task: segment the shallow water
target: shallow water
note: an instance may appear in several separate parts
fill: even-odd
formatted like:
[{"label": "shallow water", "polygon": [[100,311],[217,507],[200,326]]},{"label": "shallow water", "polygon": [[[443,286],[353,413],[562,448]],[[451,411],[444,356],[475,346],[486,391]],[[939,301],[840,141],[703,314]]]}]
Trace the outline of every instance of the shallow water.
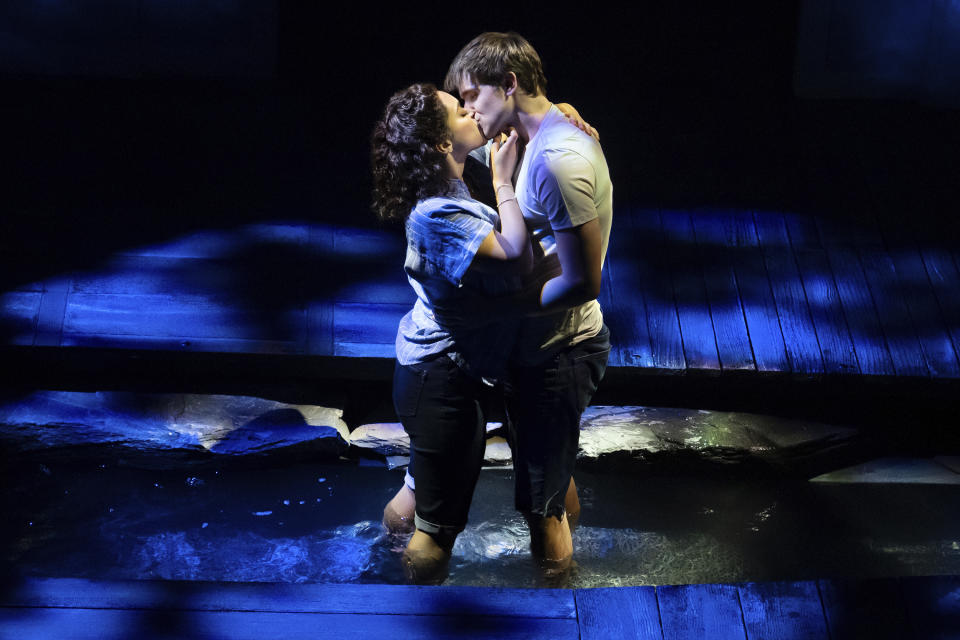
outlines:
[{"label": "shallow water", "polygon": [[[379,522],[382,507],[400,484],[403,472],[343,463],[240,471],[162,472],[103,466],[85,469],[30,465],[6,472],[4,562],[24,575],[92,578],[353,583],[402,583],[398,560],[406,539],[385,534]],[[575,537],[576,568],[563,586],[582,587],[752,581],[822,577],[960,574],[960,487],[921,485],[840,485],[714,475],[635,475],[582,473],[577,474],[583,512]],[[512,476],[509,470],[483,471],[468,526],[456,543],[448,584],[514,587],[558,586],[544,583],[531,562],[524,522],[512,509]]]}]

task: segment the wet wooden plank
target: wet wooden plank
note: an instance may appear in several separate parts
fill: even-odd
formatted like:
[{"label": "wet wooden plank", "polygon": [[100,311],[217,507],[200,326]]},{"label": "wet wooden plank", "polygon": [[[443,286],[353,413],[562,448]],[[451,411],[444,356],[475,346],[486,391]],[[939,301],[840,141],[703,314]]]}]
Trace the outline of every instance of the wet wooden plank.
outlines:
[{"label": "wet wooden plank", "polygon": [[575,593],[581,640],[608,640],[614,638],[630,638],[639,640],[652,639],[662,640],[656,593],[654,587],[617,587],[613,588],[577,589]]},{"label": "wet wooden plank", "polygon": [[773,297],[776,304],[785,346],[793,373],[811,375],[823,374],[824,368],[819,345],[800,276],[788,239],[782,216],[771,213],[756,213],[754,219],[759,240],[770,280]]},{"label": "wet wooden plank", "polygon": [[293,256],[269,258],[238,257],[234,259],[211,259],[184,257],[121,255],[112,258],[99,268],[75,274],[71,290],[76,293],[99,294],[173,294],[233,296],[239,306],[256,306],[261,299],[265,305],[294,304],[299,300],[303,277],[303,264]]},{"label": "wet wooden plank", "polygon": [[895,371],[883,331],[858,254],[849,240],[844,240],[850,235],[842,232],[836,233],[837,223],[820,219],[818,225],[821,237],[835,280],[840,301],[854,347],[860,371],[863,375],[894,375]]},{"label": "wet wooden plank", "polygon": [[742,640],[746,637],[742,617],[737,587],[732,585],[711,584],[657,587],[657,592],[664,640],[700,640],[707,638],[714,640]]},{"label": "wet wooden plank", "polygon": [[738,288],[735,270],[737,254],[726,242],[726,228],[724,220],[729,214],[716,211],[703,211],[690,214],[703,270],[705,286],[714,330],[721,369],[726,370],[756,370],[755,364],[740,294]]},{"label": "wet wooden plank", "polygon": [[104,264],[95,269],[77,273],[71,290],[79,293],[98,294],[134,294],[217,293],[237,283],[233,272],[237,265],[229,262],[204,258],[130,255],[121,255],[113,257]]},{"label": "wet wooden plank", "polygon": [[896,580],[819,580],[818,583],[831,638],[862,638],[898,640],[909,636],[905,609]]},{"label": "wet wooden plank", "polygon": [[345,261],[375,259],[393,265],[399,265],[401,272],[405,256],[406,244],[402,228],[376,229],[338,227],[334,230],[333,243],[331,249],[338,258]]},{"label": "wet wooden plank", "polygon": [[15,291],[0,295],[0,338],[4,344],[29,346],[34,343],[36,330],[40,309],[42,293],[37,291]]},{"label": "wet wooden plank", "polygon": [[887,249],[895,269],[900,297],[906,304],[931,375],[935,377],[960,377],[960,368],[950,335],[946,328],[931,282],[918,249],[911,234],[906,230],[888,222],[883,228]]},{"label": "wet wooden plank", "polygon": [[189,342],[201,339],[287,343],[294,352],[303,352],[306,341],[306,314],[302,308],[260,310],[237,308],[233,297],[178,294],[135,295],[74,293],[69,298],[63,323],[63,344],[76,344],[85,337],[101,336],[121,340],[126,337],[133,341],[142,337],[148,342],[153,339],[178,339]]},{"label": "wet wooden plank", "polygon": [[956,353],[960,354],[960,273],[949,252],[942,248],[923,247],[921,251],[922,259],[939,305]]},{"label": "wet wooden plank", "polygon": [[907,615],[914,632],[913,637],[928,640],[960,640],[960,576],[939,576],[939,577],[907,578],[900,578],[901,591],[907,610]]},{"label": "wet wooden plank", "polygon": [[155,351],[170,351],[204,353],[236,353],[290,355],[303,353],[303,347],[294,343],[283,341],[234,339],[230,338],[212,338],[116,335],[72,333],[64,336],[61,342],[62,347],[84,347],[114,349],[139,349]]},{"label": "wet wooden plank", "polygon": [[330,294],[338,303],[347,302],[362,303],[371,301],[404,304],[410,309],[416,300],[416,296],[405,277],[401,263],[389,267],[363,268],[354,269],[349,275],[345,272],[343,284]]},{"label": "wet wooden plank", "polygon": [[120,255],[165,257],[170,258],[196,258],[219,259],[227,258],[252,247],[275,246],[291,247],[306,246],[315,230],[320,229],[328,235],[334,228],[321,225],[294,222],[288,223],[275,222],[244,225],[238,228],[197,230],[172,239],[154,244],[125,250]]},{"label": "wet wooden plank", "polygon": [[753,640],[779,640],[785,638],[796,640],[827,640],[829,636],[816,583],[811,581],[797,582],[749,583],[739,586],[740,600],[748,639]]},{"label": "wet wooden plank", "polygon": [[341,356],[370,357],[395,357],[395,340],[400,319],[410,310],[410,305],[393,303],[371,303],[367,304],[357,303],[339,303],[334,306],[333,328],[334,334],[334,355]]},{"label": "wet wooden plank", "polygon": [[767,372],[791,372],[791,366],[787,354],[776,305],[773,296],[769,276],[763,259],[752,213],[738,210],[729,214],[724,220],[726,244],[735,254],[735,273],[757,370]]},{"label": "wet wooden plank", "polygon": [[616,233],[611,235],[602,282],[604,289],[600,302],[605,321],[611,332],[611,340],[618,357],[620,366],[651,368],[656,366],[648,323],[645,290],[650,286],[647,262],[649,258],[638,249],[642,239],[631,212],[624,210],[616,213]]},{"label": "wet wooden plank", "polygon": [[136,638],[179,637],[201,640],[257,640],[279,637],[289,640],[305,639],[360,640],[391,637],[489,640],[495,638],[515,639],[578,640],[578,629],[576,620],[540,618],[507,618],[455,615],[337,614],[209,611],[167,611],[160,615],[153,611],[104,609],[28,609],[0,608],[0,624],[6,637],[29,638],[69,638],[73,640],[104,640]]},{"label": "wet wooden plank", "polygon": [[895,267],[884,246],[878,228],[865,226],[858,227],[858,254],[884,334],[896,375],[927,377],[929,372],[924,354],[906,304],[900,294]]},{"label": "wet wooden plank", "polygon": [[306,309],[307,325],[307,338],[306,353],[313,355],[333,355],[335,351],[334,338],[334,303],[327,301],[314,301],[307,305]]},{"label": "wet wooden plank", "polygon": [[395,229],[354,229],[341,227],[336,229],[328,253],[323,256],[314,276],[319,279],[307,290],[313,293],[311,299],[315,300],[319,297],[335,302],[366,303],[374,301],[380,303],[401,303],[413,306],[415,295],[407,280],[404,268],[406,246],[402,231]]},{"label": "wet wooden plank", "polygon": [[236,230],[204,230],[155,246],[131,251],[115,257],[106,267],[82,276],[74,290],[89,293],[155,293],[216,294],[236,290],[236,297],[244,306],[264,309],[317,300],[359,302],[374,300],[388,302],[412,302],[413,296],[403,272],[404,248],[402,231],[364,229],[313,224],[307,225],[266,224],[246,226]]},{"label": "wet wooden plank", "polygon": [[369,230],[338,227],[332,232],[327,245],[319,243],[313,248],[315,252],[305,287],[309,301],[366,302],[370,301],[413,304],[415,295],[408,282],[403,268],[405,257],[405,243],[402,230],[396,229]]},{"label": "wet wooden plank", "polygon": [[70,297],[71,277],[66,276],[59,278],[53,278],[44,282],[44,286],[38,314],[34,346],[61,346],[64,333],[68,301]]},{"label": "wet wooden plank", "polygon": [[[310,254],[318,256],[332,255],[334,252],[335,241],[334,239],[339,227],[328,224],[312,223],[307,226],[307,236],[305,242],[305,246]],[[402,239],[402,230],[399,233]]]},{"label": "wet wooden plank", "polygon": [[642,288],[647,314],[647,325],[654,368],[679,372],[686,369],[682,338],[672,287],[670,263],[667,257],[669,248],[664,245],[658,210],[638,209],[630,212],[635,251],[636,283]]},{"label": "wet wooden plank", "polygon": [[[625,304],[622,306],[617,303],[618,298],[614,295],[611,279],[610,256],[608,252],[607,260],[602,272],[601,285],[601,291],[598,301],[601,307],[605,323],[611,332],[611,351],[609,356],[608,365],[616,367],[624,366],[624,340],[627,344],[636,339],[633,335],[635,328],[637,305],[643,313],[643,306],[642,294],[635,293],[631,296],[626,296],[622,299]],[[628,366],[650,366],[649,355],[645,365],[631,359]],[[642,322],[644,329],[646,325],[644,313]],[[649,352],[649,340],[645,341]],[[627,350],[634,351],[629,346]]]},{"label": "wet wooden plank", "polygon": [[238,583],[191,581],[107,581],[67,578],[29,578],[0,594],[0,605],[15,607],[47,607],[227,611],[435,615],[439,614],[508,617],[532,617],[566,619],[576,619],[576,606],[573,591],[560,589],[518,589],[445,586],[441,588],[401,585],[254,583]]},{"label": "wet wooden plank", "polygon": [[819,234],[814,220],[808,216],[786,215],[784,219],[790,243],[795,257],[820,348],[825,372],[830,373],[856,374],[860,373],[855,351],[835,282],[835,278],[825,252],[820,243]]},{"label": "wet wooden plank", "polygon": [[693,229],[689,213],[684,211],[661,210],[661,224],[668,260],[683,344],[684,355],[688,369],[719,371],[720,365],[715,334],[709,307]]},{"label": "wet wooden plank", "polygon": [[334,356],[365,358],[383,358],[392,359],[396,357],[396,352],[394,344],[383,344],[340,342],[336,342],[334,349]]}]

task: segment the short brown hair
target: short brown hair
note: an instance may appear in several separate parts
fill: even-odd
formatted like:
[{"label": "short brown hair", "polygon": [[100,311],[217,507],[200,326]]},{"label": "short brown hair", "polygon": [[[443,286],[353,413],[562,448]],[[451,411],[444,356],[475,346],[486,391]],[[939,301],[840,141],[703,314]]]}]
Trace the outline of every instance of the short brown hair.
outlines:
[{"label": "short brown hair", "polygon": [[457,92],[462,78],[467,77],[479,84],[502,86],[508,72],[513,72],[517,77],[519,88],[531,95],[545,95],[547,83],[539,55],[528,41],[517,33],[485,32],[476,37],[459,52],[449,67],[444,84],[446,91]]}]

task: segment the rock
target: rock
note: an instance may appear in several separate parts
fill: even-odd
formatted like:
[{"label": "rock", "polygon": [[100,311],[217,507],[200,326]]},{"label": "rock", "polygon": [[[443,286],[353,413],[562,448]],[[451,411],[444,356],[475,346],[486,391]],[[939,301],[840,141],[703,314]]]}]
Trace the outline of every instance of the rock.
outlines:
[{"label": "rock", "polygon": [[[409,438],[400,423],[370,423],[359,426],[352,431],[347,439],[350,445],[371,451],[386,457],[395,456],[409,456]],[[488,422],[486,428],[489,443],[493,434],[502,430],[503,425],[499,422]],[[501,454],[497,453],[498,458],[493,459],[498,459]]]},{"label": "rock", "polygon": [[350,445],[369,450],[384,456],[409,456],[409,438],[400,423],[371,423],[359,426],[350,433],[347,440]]},{"label": "rock", "polygon": [[578,463],[584,467],[638,469],[647,463],[666,465],[759,465],[810,474],[838,457],[838,450],[853,448],[858,441],[858,432],[846,427],[753,414],[668,408],[596,406],[587,408],[582,421]]},{"label": "rock", "polygon": [[[42,391],[0,404],[0,444],[7,453],[84,458],[99,456],[137,466],[163,468],[225,460],[258,460],[269,456],[274,463],[278,455],[314,460],[337,459],[346,453],[348,444],[364,451],[360,457],[382,456],[378,462],[391,468],[406,465],[410,442],[400,423],[375,423],[362,425],[350,432],[342,419],[342,409],[305,405],[292,405],[254,397],[216,395],[53,392]],[[635,471],[655,468],[676,469],[679,465],[755,469],[757,465],[809,476],[863,461],[863,454],[849,455],[860,442],[856,431],[839,426],[753,414],[669,408],[596,406],[587,409],[582,420],[578,465],[600,471]],[[512,461],[501,423],[487,423],[486,466],[508,466]]]},{"label": "rock", "polygon": [[340,409],[306,405],[292,405],[248,396],[41,391],[0,405],[0,439],[7,451],[32,452],[55,450],[64,455],[79,451],[82,446],[87,454],[99,450],[138,466],[164,467],[186,462],[202,462],[216,459],[258,456],[277,451],[335,458],[347,450],[343,435],[349,434]]},{"label": "rock", "polygon": [[388,469],[404,468],[408,465],[410,460],[409,456],[386,456],[386,461]]},{"label": "rock", "polygon": [[503,466],[512,464],[512,453],[506,439],[500,436],[495,436],[487,439],[484,460],[484,464],[488,466]]},{"label": "rock", "polygon": [[[839,426],[753,414],[684,409],[631,406],[594,406],[587,409],[582,418],[578,462],[579,467],[603,472],[613,470],[630,472],[657,468],[672,469],[698,467],[755,470],[758,466],[768,469],[813,475],[836,465],[838,450],[852,450],[858,442],[856,430]],[[400,423],[374,423],[360,426],[350,434],[349,444],[389,457],[409,455],[409,440]],[[500,423],[489,423],[485,462],[486,466],[506,466],[512,463],[511,452],[505,439],[499,435],[503,429]]]},{"label": "rock", "polygon": [[669,447],[668,443],[660,440],[651,428],[656,419],[648,417],[646,408],[640,407],[619,407],[597,406],[586,409],[581,422],[580,447],[578,457],[582,459],[596,459],[613,454],[627,454],[634,456],[662,450]]}]

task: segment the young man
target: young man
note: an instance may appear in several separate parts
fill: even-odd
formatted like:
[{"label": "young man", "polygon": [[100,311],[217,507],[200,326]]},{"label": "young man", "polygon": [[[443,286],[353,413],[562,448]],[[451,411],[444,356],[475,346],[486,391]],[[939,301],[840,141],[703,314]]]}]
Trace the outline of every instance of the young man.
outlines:
[{"label": "young man", "polygon": [[[445,82],[446,90],[458,92],[466,109],[472,111],[482,132],[488,139],[515,128],[526,148],[515,179],[515,193],[533,240],[535,262],[531,283],[539,293],[539,310],[524,321],[505,389],[515,473],[515,502],[530,526],[532,552],[552,569],[568,567],[574,550],[564,502],[572,478],[578,447],[580,418],[605,371],[610,342],[597,299],[612,220],[612,187],[606,162],[598,141],[571,124],[545,96],[546,80],[538,54],[523,37],[515,33],[483,33],[465,46],[451,64]],[[509,199],[508,187],[496,196]]]}]

